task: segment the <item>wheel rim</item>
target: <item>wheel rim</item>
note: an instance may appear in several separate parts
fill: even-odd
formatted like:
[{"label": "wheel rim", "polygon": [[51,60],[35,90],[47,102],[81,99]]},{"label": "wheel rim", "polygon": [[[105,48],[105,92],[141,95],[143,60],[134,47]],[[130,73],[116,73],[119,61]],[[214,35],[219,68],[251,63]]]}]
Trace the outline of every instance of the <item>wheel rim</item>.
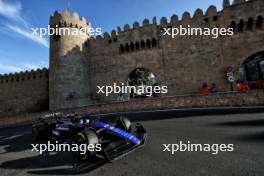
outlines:
[{"label": "wheel rim", "polygon": [[[78,155],[81,160],[85,160],[87,158],[88,154],[87,150],[85,153],[86,154],[82,154],[79,148],[78,150]],[[84,139],[80,136],[79,135],[77,142],[78,147],[82,144],[86,144]]]}]

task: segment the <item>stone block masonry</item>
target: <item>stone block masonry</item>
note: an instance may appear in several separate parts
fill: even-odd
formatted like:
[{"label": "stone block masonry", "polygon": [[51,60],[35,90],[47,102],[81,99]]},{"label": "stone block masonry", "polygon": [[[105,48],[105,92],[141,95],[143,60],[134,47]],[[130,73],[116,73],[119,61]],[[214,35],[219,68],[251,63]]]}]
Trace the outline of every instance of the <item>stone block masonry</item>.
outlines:
[{"label": "stone block masonry", "polygon": [[[92,113],[101,112],[107,112],[112,108],[111,112],[123,110],[153,109],[179,107],[200,107],[219,106],[240,105],[252,103],[252,105],[260,105],[262,100],[258,96],[263,94],[249,93],[249,99],[242,99],[246,94],[241,93],[198,96],[200,95],[182,96],[188,94],[197,94],[200,86],[205,82],[209,84],[216,83],[217,89],[221,92],[229,92],[232,88],[226,77],[226,69],[231,65],[234,69],[234,76],[236,80],[240,78],[240,69],[242,64],[257,53],[264,53],[264,26],[263,22],[264,14],[264,0],[238,0],[232,4],[227,0],[223,0],[223,9],[217,10],[215,6],[211,6],[204,12],[198,8],[193,15],[187,12],[183,14],[181,19],[176,15],[172,15],[170,19],[163,17],[158,23],[156,17],[151,20],[144,19],[142,23],[134,22],[132,27],[126,23],[122,29],[119,27],[110,34],[106,33],[102,36],[92,37],[88,35],[82,38],[75,36],[60,36],[56,35],[50,37],[50,62],[49,69],[5,75],[1,75],[0,92],[0,116],[49,110],[54,111],[62,109],[71,109],[81,107],[89,107]],[[130,100],[126,95],[127,101],[118,103],[118,94],[112,94],[108,96],[97,94],[97,86],[101,86],[126,83],[131,72],[139,68],[144,68],[151,71],[156,77],[158,86],[168,86],[168,94],[164,97],[154,99]],[[234,28],[234,36],[220,36],[215,39],[209,36],[178,36],[174,38],[162,35],[161,28],[177,28],[179,25],[204,28]],[[70,14],[69,8],[61,13],[56,11],[50,18],[50,26],[66,27],[72,29],[90,28],[91,24],[76,13]],[[113,108],[111,102],[116,102]],[[230,95],[232,102],[227,99]]]}]

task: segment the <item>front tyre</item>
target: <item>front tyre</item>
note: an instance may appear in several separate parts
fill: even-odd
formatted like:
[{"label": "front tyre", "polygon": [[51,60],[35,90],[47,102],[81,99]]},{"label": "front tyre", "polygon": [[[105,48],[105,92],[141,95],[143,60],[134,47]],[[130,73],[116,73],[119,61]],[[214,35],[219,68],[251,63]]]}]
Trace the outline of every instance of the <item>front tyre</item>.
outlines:
[{"label": "front tyre", "polygon": [[[77,157],[81,160],[87,160],[87,159],[95,156],[96,154],[95,148],[98,143],[99,145],[99,140],[98,136],[96,132],[90,129],[86,129],[80,132],[76,135],[75,142],[78,146],[78,152],[76,153]],[[94,145],[94,150],[92,151],[87,149],[89,145]]]}]

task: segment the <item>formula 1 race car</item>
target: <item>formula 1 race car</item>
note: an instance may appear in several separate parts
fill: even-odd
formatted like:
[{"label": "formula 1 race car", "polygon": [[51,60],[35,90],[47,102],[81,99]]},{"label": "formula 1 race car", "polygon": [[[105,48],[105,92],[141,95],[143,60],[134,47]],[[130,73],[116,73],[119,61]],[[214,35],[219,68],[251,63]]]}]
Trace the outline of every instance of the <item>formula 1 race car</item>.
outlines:
[{"label": "formula 1 race car", "polygon": [[107,123],[100,120],[100,117],[96,116],[80,116],[75,113],[65,115],[58,113],[54,114],[48,115],[42,118],[40,118],[38,122],[32,125],[32,135],[35,140],[44,139],[48,139],[51,141],[55,141],[59,143],[65,144],[66,143],[70,144],[74,143],[78,145],[84,144],[89,145],[94,144],[92,145],[100,144],[102,150],[98,151],[92,151],[88,150],[84,153],[80,151],[76,152],[79,159],[81,160],[85,160],[99,155],[104,158],[109,162],[123,156],[133,150],[139,147],[144,145],[146,138],[146,131],[142,125],[138,123],[135,126],[133,131],[132,128],[132,124],[128,119],[124,117],[117,117],[113,123]]}]

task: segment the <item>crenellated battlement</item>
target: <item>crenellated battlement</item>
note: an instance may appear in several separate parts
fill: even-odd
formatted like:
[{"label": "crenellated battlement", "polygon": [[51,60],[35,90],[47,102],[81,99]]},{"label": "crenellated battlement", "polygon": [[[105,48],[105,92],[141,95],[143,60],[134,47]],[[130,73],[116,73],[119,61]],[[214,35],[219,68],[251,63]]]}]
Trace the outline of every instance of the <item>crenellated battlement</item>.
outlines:
[{"label": "crenellated battlement", "polygon": [[[207,25],[215,24],[215,23],[219,18],[220,12],[218,12],[216,7],[214,6],[210,6],[205,13],[200,9],[197,9],[193,15],[193,16],[188,12],[184,12],[180,20],[176,14],[172,15],[170,19],[165,18],[167,17],[162,17],[158,24],[155,16],[152,20],[146,19],[145,19],[140,23],[136,20],[131,27],[129,24],[125,24],[122,28],[118,26],[117,29],[112,31],[111,34],[107,33],[107,32],[102,36],[99,35],[95,37],[91,37],[91,41],[96,42],[104,41],[109,43],[113,43],[117,41],[118,41],[118,36],[121,35],[130,35],[127,33],[132,33],[135,31],[144,31],[144,29],[150,29],[148,28],[158,29],[162,27],[176,27],[180,25],[184,25],[185,26],[190,25],[194,25],[194,24],[198,25],[209,24]],[[147,38],[145,42],[147,42]],[[148,39],[151,40],[153,39]]]},{"label": "crenellated battlement", "polygon": [[123,27],[123,30],[122,28],[118,26],[116,31],[114,28],[110,34],[107,32],[106,32],[102,35],[97,35],[96,37],[92,37],[89,39],[93,42],[102,42],[110,44],[116,43],[118,41],[118,37],[121,35],[135,31],[140,30],[144,30],[144,28],[148,28],[152,27],[156,28],[157,26],[157,22],[156,17],[153,17],[151,24],[149,19],[144,19],[141,24],[137,21],[134,22],[132,27],[131,28],[129,24],[125,24]]},{"label": "crenellated battlement", "polygon": [[144,28],[155,27],[155,28],[164,27],[168,27],[170,26],[175,27],[179,25],[188,25],[195,24],[198,22],[202,22],[199,24],[207,23],[211,24],[210,23],[217,20],[220,14],[215,6],[210,6],[207,10],[205,15],[201,9],[197,9],[193,15],[193,16],[188,12],[184,12],[181,19],[175,14],[172,15],[170,19],[165,18],[167,17],[162,17],[158,24],[155,16],[152,20],[146,19],[144,19],[141,24],[137,21],[133,22],[133,24],[131,27],[129,24],[125,24],[122,29],[118,25],[117,30],[113,30],[110,35],[107,31],[103,36],[99,36],[93,37],[90,39],[93,41],[100,41],[104,40],[108,41],[108,40],[117,38],[119,34],[134,32],[132,31],[139,30],[144,30]]},{"label": "crenellated battlement", "polygon": [[[205,12],[199,8],[195,10],[194,14],[192,15],[188,12],[184,12],[180,20],[179,18],[176,14],[172,15],[170,19],[165,18],[167,17],[162,17],[159,22],[159,25],[157,22],[156,17],[153,18],[151,23],[149,19],[144,19],[141,24],[137,21],[135,21],[131,27],[129,24],[125,24],[122,29],[118,25],[117,30],[113,30],[112,34],[106,33],[102,36],[96,36],[98,37],[91,39],[94,40],[107,40],[116,38],[119,34],[132,32],[135,30],[143,29],[149,27],[149,26],[162,27],[175,27],[181,25],[185,26],[190,25],[200,26],[204,25],[213,26],[220,23],[226,22],[223,26],[227,27],[232,24],[228,22],[235,18],[230,16],[229,16],[225,9],[228,8],[233,8],[232,10],[238,10],[240,9],[235,9],[235,7],[239,5],[240,6],[245,4],[252,3],[257,0],[236,0],[231,4],[229,0],[223,0],[223,10],[219,11],[217,10],[216,6],[213,5],[209,6]],[[227,16],[231,17],[227,21],[226,18],[223,22],[223,18]]]},{"label": "crenellated battlement", "polygon": [[118,33],[127,32],[128,32],[132,30],[136,30],[140,28],[148,27],[153,25],[157,25],[156,17],[155,16],[152,20],[151,24],[150,21],[150,20],[145,18],[142,22],[140,26],[140,23],[137,21],[135,21],[132,26],[131,28],[129,24],[125,24],[123,27],[123,29],[121,29],[118,25],[117,29]]},{"label": "crenellated battlement", "polygon": [[[122,36],[129,35],[136,31],[142,34],[145,30],[153,29],[157,29],[157,31],[164,27],[176,27],[180,25],[186,26],[188,25],[196,27],[199,26],[205,26],[212,27],[216,26],[221,27],[230,27],[234,28],[235,34],[247,31],[253,31],[257,29],[263,29],[263,14],[257,14],[257,12],[238,12],[247,14],[248,13],[247,17],[236,16],[236,11],[241,11],[241,9],[248,4],[253,3],[259,0],[234,0],[232,4],[229,0],[223,0],[223,8],[220,12],[214,5],[209,6],[205,12],[198,8],[192,15],[188,12],[184,12],[180,18],[177,14],[173,14],[170,18],[162,17],[158,23],[156,17],[149,19],[143,19],[141,22],[135,21],[131,24],[133,25],[125,24],[122,29],[119,25],[117,28],[110,33],[105,32],[102,36],[98,35],[90,38],[90,42],[103,42],[107,44],[113,44],[119,41],[119,45],[118,43],[120,53],[124,53],[127,51],[141,50],[140,49],[156,47],[158,46],[159,34],[156,36],[150,36],[146,38],[138,40],[139,39],[125,41],[123,40],[119,40],[119,36],[122,35]],[[79,16],[79,14],[75,12],[71,14],[68,7],[63,13],[56,11],[54,13],[50,18],[50,25],[57,25],[60,27],[69,27],[78,28],[91,27],[91,23],[87,22],[87,20],[83,17]],[[13,77],[10,75],[1,75],[1,77]],[[256,13],[253,16],[252,13]]]},{"label": "crenellated battlement", "polygon": [[17,73],[0,75],[0,84],[4,84],[20,82],[29,81],[39,79],[45,79],[49,77],[49,70],[46,68],[42,68],[44,69],[40,69],[34,70],[21,72]]},{"label": "crenellated battlement", "polygon": [[161,38],[161,28],[167,28],[183,26],[208,28],[212,28],[216,27],[223,28],[234,28],[235,35],[246,31],[250,31],[259,30],[263,29],[263,21],[264,13],[255,11],[249,13],[248,11],[242,9],[247,9],[253,6],[258,6],[257,4],[259,0],[239,0],[232,3],[228,0],[223,0],[223,9],[219,10],[213,5],[209,6],[204,12],[202,9],[196,9],[192,15],[188,12],[184,12],[180,18],[177,14],[173,14],[170,18],[163,17],[157,22],[156,16],[152,20],[146,19],[142,20],[141,22],[135,21],[131,25],[125,24],[122,28],[118,26],[117,29],[112,31],[111,34],[107,33],[107,32],[102,35],[97,36],[90,39],[91,43],[96,43],[96,48],[100,49],[100,46],[105,46],[113,44],[117,44],[118,49],[114,50],[111,47],[111,51],[117,51],[121,54],[148,49],[156,48],[159,47],[159,41]]},{"label": "crenellated battlement", "polygon": [[70,11],[70,9],[68,8],[62,13],[61,13],[57,11],[56,10],[52,16],[50,16],[50,23],[49,23],[52,27],[56,27],[56,24],[59,27],[68,27],[81,29],[82,28],[89,28],[91,27],[91,23],[89,23],[84,17],[78,16],[80,15],[76,12],[74,12],[71,16]]},{"label": "crenellated battlement", "polygon": [[209,6],[205,13],[200,9],[199,8],[195,10],[194,14],[192,15],[188,12],[184,12],[182,15],[181,19],[175,14],[170,17],[170,19],[165,18],[167,17],[162,17],[160,20],[159,27],[163,28],[164,27],[176,27],[180,25],[185,26],[191,25],[192,26],[198,26],[209,25],[207,26],[215,25],[215,23],[219,22],[219,19],[221,15],[221,11],[218,11],[216,7],[212,5],[213,6]]}]

